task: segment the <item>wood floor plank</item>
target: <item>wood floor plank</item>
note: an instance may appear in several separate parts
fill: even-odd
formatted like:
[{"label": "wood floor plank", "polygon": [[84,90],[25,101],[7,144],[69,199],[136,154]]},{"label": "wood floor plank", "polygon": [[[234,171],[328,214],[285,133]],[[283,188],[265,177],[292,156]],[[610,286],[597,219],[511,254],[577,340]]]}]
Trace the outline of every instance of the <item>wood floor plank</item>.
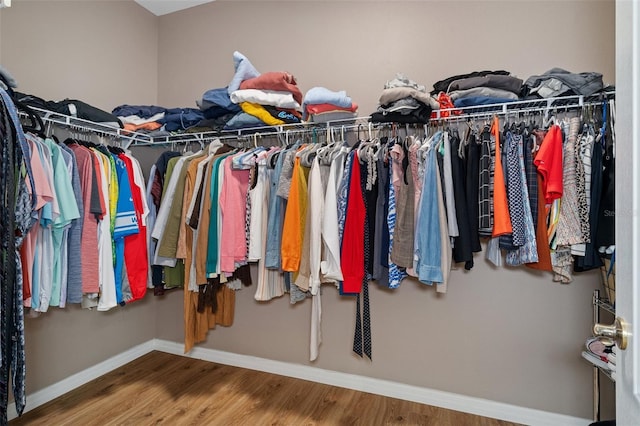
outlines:
[{"label": "wood floor plank", "polygon": [[297,425],[360,425],[509,426],[513,423],[438,408],[426,405],[260,372],[212,363],[160,352],[152,352],[132,362],[78,388],[10,422],[11,426],[32,425],[153,425]]}]

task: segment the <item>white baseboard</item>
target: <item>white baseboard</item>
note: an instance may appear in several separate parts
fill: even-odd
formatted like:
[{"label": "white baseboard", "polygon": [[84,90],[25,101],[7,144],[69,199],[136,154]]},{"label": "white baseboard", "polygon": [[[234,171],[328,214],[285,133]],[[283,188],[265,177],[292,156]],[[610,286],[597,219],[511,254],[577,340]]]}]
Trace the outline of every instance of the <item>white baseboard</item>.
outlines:
[{"label": "white baseboard", "polygon": [[[154,340],[150,340],[146,342],[129,349],[100,363],[79,372],[58,382],[44,388],[32,394],[27,395],[27,400],[25,412],[32,410],[78,387],[134,360],[154,350]],[[9,421],[17,417],[17,413],[15,408],[15,404],[11,402],[7,410],[7,415]]]},{"label": "white baseboard", "polygon": [[552,426],[560,425],[571,426],[586,426],[591,420],[554,413],[462,395],[384,380],[323,369],[309,366],[278,361],[198,347],[184,355],[184,344],[157,339],[153,341],[155,350],[193,358],[301,379],[415,402],[468,413],[527,425]]},{"label": "white baseboard", "polygon": [[[296,364],[198,347],[184,355],[184,344],[158,339],[154,339],[137,346],[32,394],[28,395],[25,411],[29,411],[154,350],[207,361],[265,372],[391,397],[473,414],[527,425],[544,426],[548,425],[583,426],[590,423],[590,420],[467,396],[379,379]],[[7,413],[9,421],[17,417],[15,405],[11,402]]]}]

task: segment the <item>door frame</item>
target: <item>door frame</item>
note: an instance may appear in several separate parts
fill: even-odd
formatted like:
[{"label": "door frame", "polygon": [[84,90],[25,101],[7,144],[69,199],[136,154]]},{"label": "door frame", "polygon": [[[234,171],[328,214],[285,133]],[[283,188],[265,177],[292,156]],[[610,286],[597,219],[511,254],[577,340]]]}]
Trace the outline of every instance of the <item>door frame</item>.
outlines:
[{"label": "door frame", "polygon": [[617,367],[616,394],[616,417],[618,425],[637,424],[640,420],[640,338],[634,337],[634,328],[640,330],[640,228],[640,28],[640,0],[616,0],[616,147],[616,170],[615,183],[616,205],[616,313],[630,324],[631,337],[627,351],[620,351]]}]

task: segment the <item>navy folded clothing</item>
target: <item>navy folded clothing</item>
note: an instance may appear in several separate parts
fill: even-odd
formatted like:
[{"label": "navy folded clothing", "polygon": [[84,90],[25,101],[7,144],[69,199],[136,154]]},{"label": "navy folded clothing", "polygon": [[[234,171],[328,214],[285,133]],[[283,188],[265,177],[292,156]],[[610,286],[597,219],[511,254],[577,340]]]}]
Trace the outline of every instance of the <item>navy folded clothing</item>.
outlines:
[{"label": "navy folded clothing", "polygon": [[234,108],[228,109],[217,105],[213,105],[208,108],[201,111],[206,119],[214,119],[230,114],[234,115],[242,110],[237,104]]},{"label": "navy folded clothing", "polygon": [[173,131],[184,130],[197,124],[205,118],[203,112],[198,109],[192,108],[174,108],[165,110],[165,117],[157,121],[164,125],[164,129],[167,131]]},{"label": "navy folded clothing", "polygon": [[164,107],[149,105],[128,105],[124,104],[113,109],[112,113],[119,117],[125,117],[134,115],[143,118],[148,118],[160,113],[166,112],[168,110]]},{"label": "navy folded clothing", "polygon": [[198,123],[195,127],[205,127],[209,128],[214,131],[221,131],[229,120],[236,115],[228,112],[227,114],[214,118],[206,118]]},{"label": "navy folded clothing", "polygon": [[514,99],[497,98],[484,96],[477,96],[473,97],[460,98],[454,101],[454,105],[456,108],[476,106],[484,105],[499,104],[505,103],[514,102]]},{"label": "navy folded clothing", "polygon": [[229,111],[237,112],[241,111],[237,104],[233,103],[230,98],[227,87],[222,87],[224,88],[210,89],[204,93],[201,100],[196,102],[200,109],[205,110],[210,108],[216,106],[220,107]]}]

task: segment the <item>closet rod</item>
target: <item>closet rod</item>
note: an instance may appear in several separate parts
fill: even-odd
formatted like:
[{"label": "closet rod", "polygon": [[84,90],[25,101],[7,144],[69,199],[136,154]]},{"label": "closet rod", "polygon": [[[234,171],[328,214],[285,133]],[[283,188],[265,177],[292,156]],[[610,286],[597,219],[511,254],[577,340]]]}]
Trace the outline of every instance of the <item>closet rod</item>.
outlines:
[{"label": "closet rod", "polygon": [[[250,137],[256,134],[266,137],[273,136],[283,136],[290,132],[294,134],[299,132],[324,131],[328,132],[332,129],[351,130],[362,128],[367,132],[370,116],[364,116],[328,121],[324,123],[309,122],[294,124],[286,124],[275,126],[265,126],[246,128],[234,130],[186,133],[182,133],[163,136],[153,136],[148,134],[117,128],[107,125],[38,108],[32,107],[42,118],[46,122],[68,127],[97,133],[124,141],[123,148],[128,148],[132,145],[137,146],[180,144],[185,143],[197,143],[202,146],[213,139],[231,140]],[[591,96],[575,95],[551,98],[516,101],[505,103],[433,110],[433,116],[429,122],[471,119],[499,115],[504,115],[537,112],[549,112],[553,109],[565,110],[600,105],[603,101],[615,98],[615,91],[600,92]],[[375,123],[373,127],[377,129],[390,123]]]},{"label": "closet rod", "polygon": [[[549,107],[537,107],[513,109],[509,109],[498,111],[493,111],[491,110],[482,112],[461,114],[457,115],[452,113],[448,116],[437,119],[432,119],[432,121],[444,121],[467,120],[477,118],[492,117],[496,115],[506,116],[532,113],[551,112],[551,110],[556,110],[565,111],[579,109],[588,106],[601,106],[603,102],[584,102],[579,105],[556,105]],[[501,106],[505,104],[500,104]]]},{"label": "closet rod", "polygon": [[[433,110],[433,116],[429,122],[448,120],[484,117],[496,115],[503,115],[533,112],[546,112],[556,108],[565,110],[600,105],[602,101],[615,98],[615,91],[607,91],[588,96],[580,95],[572,95],[559,97],[516,101],[504,103]],[[325,123],[308,122],[296,124],[287,124],[275,126],[263,126],[224,131],[220,132],[224,134],[234,133],[238,136],[249,135],[256,133],[266,135],[282,134],[287,131],[293,132],[336,128],[342,128],[350,130],[369,123],[370,116],[361,116],[329,121]],[[202,135],[207,135],[207,133],[219,135],[220,133],[212,132],[206,132]],[[377,125],[389,123],[374,123]]]},{"label": "closet rod", "polygon": [[[147,143],[151,144],[152,140],[149,135],[112,126],[105,124],[63,114],[35,107],[29,107],[39,114],[45,124],[54,124],[63,127],[67,127],[72,130],[84,131],[98,134],[104,136],[108,136],[120,140],[124,140],[123,148],[127,148],[133,143]],[[25,117],[27,116],[21,113]]]},{"label": "closet rod", "polygon": [[559,97],[536,99],[524,100],[495,104],[481,105],[434,110],[432,120],[439,120],[451,118],[452,113],[461,112],[464,118],[470,115],[483,113],[504,114],[522,112],[526,110],[533,111],[540,111],[549,110],[553,108],[579,108],[589,105],[596,105],[606,100],[612,99],[616,96],[614,91],[595,93],[589,96],[579,95],[572,95]]}]

